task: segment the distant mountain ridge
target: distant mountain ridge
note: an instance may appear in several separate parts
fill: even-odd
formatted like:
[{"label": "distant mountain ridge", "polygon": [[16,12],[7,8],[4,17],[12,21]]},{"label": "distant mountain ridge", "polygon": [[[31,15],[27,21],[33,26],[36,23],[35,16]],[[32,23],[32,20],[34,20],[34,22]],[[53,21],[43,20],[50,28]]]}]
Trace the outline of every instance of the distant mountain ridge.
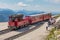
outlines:
[{"label": "distant mountain ridge", "polygon": [[9,16],[15,13],[13,10],[9,9],[1,9],[0,7],[0,22],[3,22],[8,21],[8,16]]},{"label": "distant mountain ridge", "polygon": [[17,13],[21,13],[25,15],[25,16],[27,15],[31,15],[43,13],[45,12],[41,11],[32,11],[22,10],[18,10]]},{"label": "distant mountain ridge", "polygon": [[[0,22],[5,22],[8,21],[8,17],[13,14],[24,14],[25,17],[26,15],[42,14],[42,13],[46,13],[44,11],[27,11],[27,10],[18,10],[18,11],[15,11],[10,9],[2,9],[2,8],[0,8]],[[54,13],[54,12],[52,12],[53,15],[56,15],[57,14],[57,12]],[[58,14],[59,14],[59,13]]]}]

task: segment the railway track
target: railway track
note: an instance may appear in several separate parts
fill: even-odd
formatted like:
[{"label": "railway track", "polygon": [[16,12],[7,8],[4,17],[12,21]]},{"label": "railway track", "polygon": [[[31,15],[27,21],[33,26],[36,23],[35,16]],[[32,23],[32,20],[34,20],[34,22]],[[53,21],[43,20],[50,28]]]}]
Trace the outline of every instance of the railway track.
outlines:
[{"label": "railway track", "polygon": [[33,28],[28,30],[18,34],[5,39],[3,40],[11,40],[15,39],[24,35],[37,29],[46,22],[42,22],[44,23],[33,24],[36,26]]},{"label": "railway track", "polygon": [[6,29],[5,30],[1,30],[0,32],[0,36],[1,35],[11,32],[13,30]]},{"label": "railway track", "polygon": [[0,35],[6,34],[7,33],[12,31],[8,29],[6,29],[1,31],[0,30]]},{"label": "railway track", "polygon": [[[7,29],[0,31],[0,39],[5,40],[12,40],[22,36],[38,28],[40,27],[38,26],[40,26],[45,22],[46,22],[45,20],[44,22],[40,22],[30,25],[27,27],[21,28],[23,29],[19,29],[15,31],[14,31]],[[33,28],[33,26],[34,26],[34,27]]]},{"label": "railway track", "polygon": [[[4,39],[5,40],[11,40],[15,39],[24,35],[37,29],[43,24],[44,24],[44,22],[47,22],[45,21],[38,24],[34,24],[35,27],[31,29],[27,30],[23,32],[12,36]],[[0,35],[1,35],[11,32],[11,30],[7,29],[0,31]]]}]

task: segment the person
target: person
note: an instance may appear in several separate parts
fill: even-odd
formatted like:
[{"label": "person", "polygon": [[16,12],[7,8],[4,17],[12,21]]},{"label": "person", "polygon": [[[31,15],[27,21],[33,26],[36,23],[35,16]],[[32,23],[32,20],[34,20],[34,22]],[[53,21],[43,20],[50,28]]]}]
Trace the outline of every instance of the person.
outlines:
[{"label": "person", "polygon": [[47,25],[46,29],[47,31],[49,26],[50,28],[50,25],[54,25],[54,24],[56,21],[54,17],[53,17],[49,19],[48,22],[48,27]]},{"label": "person", "polygon": [[49,19],[48,22],[48,26],[46,26],[46,30],[48,30],[48,28],[51,24],[51,19]]},{"label": "person", "polygon": [[51,20],[51,24],[54,24],[56,21],[54,17],[52,17]]}]

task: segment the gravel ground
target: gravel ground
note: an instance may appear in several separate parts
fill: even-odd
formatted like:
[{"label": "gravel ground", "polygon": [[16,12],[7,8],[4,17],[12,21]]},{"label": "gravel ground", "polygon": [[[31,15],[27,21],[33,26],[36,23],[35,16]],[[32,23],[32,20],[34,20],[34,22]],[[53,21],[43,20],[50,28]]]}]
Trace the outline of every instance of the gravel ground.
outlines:
[{"label": "gravel ground", "polygon": [[[38,29],[31,32],[21,37],[14,39],[17,40],[45,40],[46,37],[49,33],[50,32],[46,30],[47,22],[45,23],[39,28]],[[60,21],[60,16],[56,21],[56,23],[59,19]],[[50,26],[49,31],[51,28]]]},{"label": "gravel ground", "polygon": [[2,35],[0,35],[0,39],[3,40],[10,37],[21,33],[30,29],[34,28],[36,26],[32,25],[31,27],[27,27],[14,31],[12,31]]},{"label": "gravel ground", "polygon": [[23,36],[16,39],[14,40],[43,40],[47,34],[48,33],[45,29],[46,25],[47,27],[47,22],[45,23],[39,28]]},{"label": "gravel ground", "polygon": [[[45,40],[46,37],[49,33],[49,31],[46,31],[47,22],[45,22],[41,27],[25,35],[17,38],[13,40]],[[10,32],[6,34],[2,35],[0,35],[1,40],[3,40],[3,39],[7,37],[5,36],[10,37],[9,35],[12,35],[10,36],[20,33],[15,31],[14,32]],[[7,25],[8,27],[7,22],[3,22],[1,23],[0,24],[0,30],[3,30],[8,28]],[[58,21],[60,18],[57,19],[57,20]]]},{"label": "gravel ground", "polygon": [[7,25],[8,27],[8,23],[6,22],[0,22],[0,31],[8,28]]}]

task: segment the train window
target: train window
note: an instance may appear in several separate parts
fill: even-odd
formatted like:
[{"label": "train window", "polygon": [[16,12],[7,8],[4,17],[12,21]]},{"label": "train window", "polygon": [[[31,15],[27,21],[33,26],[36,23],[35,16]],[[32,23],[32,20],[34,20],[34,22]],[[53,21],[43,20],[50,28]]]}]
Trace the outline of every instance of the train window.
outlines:
[{"label": "train window", "polygon": [[22,14],[14,14],[16,15],[11,15],[9,19],[9,20],[13,21],[13,22],[17,20],[17,21],[21,21],[22,20],[24,15]]},{"label": "train window", "polygon": [[32,20],[36,20],[35,19],[34,15],[33,17],[31,17]]},{"label": "train window", "polygon": [[35,19],[38,19],[39,16],[35,16]]},{"label": "train window", "polygon": [[15,18],[13,18],[9,19],[13,22],[15,21]]}]

